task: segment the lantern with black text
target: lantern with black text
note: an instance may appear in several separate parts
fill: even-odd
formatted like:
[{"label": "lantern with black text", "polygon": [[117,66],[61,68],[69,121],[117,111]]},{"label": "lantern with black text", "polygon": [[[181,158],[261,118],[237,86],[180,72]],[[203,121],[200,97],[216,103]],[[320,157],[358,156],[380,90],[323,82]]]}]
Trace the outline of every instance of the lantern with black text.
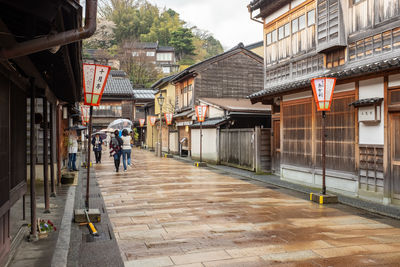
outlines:
[{"label": "lantern with black text", "polygon": [[140,128],[141,127],[143,127],[145,122],[145,119],[139,119]]},{"label": "lantern with black text", "polygon": [[86,125],[89,121],[90,117],[90,107],[85,105],[81,105],[81,113],[82,125]]},{"label": "lantern with black text", "polygon": [[173,114],[171,113],[165,113],[165,115],[164,113],[167,125],[171,125],[172,124]]},{"label": "lantern with black text", "polygon": [[151,116],[150,119],[150,125],[153,126],[155,125],[157,117],[153,116]]},{"label": "lantern with black text", "polygon": [[200,122],[204,122],[206,115],[207,110],[207,106],[203,105],[200,105],[195,107],[197,119]]},{"label": "lantern with black text", "polygon": [[336,82],[336,78],[328,78],[325,77],[321,78],[316,78],[312,79],[311,83],[312,85],[314,96],[317,106],[317,110],[320,111],[330,111],[330,110],[332,99],[333,94]]},{"label": "lantern with black text", "polygon": [[84,101],[85,105],[92,106],[99,106],[102,95],[106,84],[111,67],[107,66],[100,65],[94,64],[89,64],[83,63],[83,73]]}]

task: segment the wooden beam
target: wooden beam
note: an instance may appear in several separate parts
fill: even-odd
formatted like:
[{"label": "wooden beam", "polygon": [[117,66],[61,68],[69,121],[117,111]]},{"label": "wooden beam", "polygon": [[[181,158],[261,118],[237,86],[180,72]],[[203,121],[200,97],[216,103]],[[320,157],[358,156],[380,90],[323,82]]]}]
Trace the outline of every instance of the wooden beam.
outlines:
[{"label": "wooden beam", "polygon": [[390,145],[390,128],[389,124],[388,101],[388,76],[385,76],[384,79],[384,154],[383,162],[384,182],[384,197],[389,199],[390,197],[391,199],[392,187],[392,178],[390,168],[390,159],[391,161],[390,152],[391,152]]}]

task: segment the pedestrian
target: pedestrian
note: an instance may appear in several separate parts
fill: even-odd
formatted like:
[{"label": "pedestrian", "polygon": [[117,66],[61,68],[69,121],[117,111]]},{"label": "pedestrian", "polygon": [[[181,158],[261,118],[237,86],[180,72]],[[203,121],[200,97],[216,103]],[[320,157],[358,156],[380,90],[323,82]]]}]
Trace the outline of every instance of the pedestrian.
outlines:
[{"label": "pedestrian", "polygon": [[96,163],[96,164],[101,163],[102,148],[102,144],[103,140],[99,134],[95,134],[95,135],[92,140],[93,150],[95,155]]},{"label": "pedestrian", "polygon": [[77,167],[76,166],[76,155],[78,151],[78,144],[77,139],[78,141],[77,135],[75,130],[71,130],[69,131],[68,144],[68,151],[69,155],[68,160],[68,171],[78,171]]},{"label": "pedestrian", "polygon": [[122,153],[124,170],[126,173],[127,169],[127,165],[130,166],[131,164],[131,141],[132,139],[130,135],[129,134],[127,129],[123,129],[121,138],[123,142],[122,149]]},{"label": "pedestrian", "polygon": [[113,156],[114,158],[115,170],[117,173],[119,170],[121,154],[122,154],[122,146],[123,142],[121,138],[119,136],[119,131],[117,130],[115,130],[110,142],[110,156]]}]

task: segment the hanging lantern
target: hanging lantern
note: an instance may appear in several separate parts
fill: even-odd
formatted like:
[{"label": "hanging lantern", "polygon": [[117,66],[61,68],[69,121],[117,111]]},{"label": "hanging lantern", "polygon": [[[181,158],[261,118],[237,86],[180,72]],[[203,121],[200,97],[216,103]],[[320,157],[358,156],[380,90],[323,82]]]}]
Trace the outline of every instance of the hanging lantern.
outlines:
[{"label": "hanging lantern", "polygon": [[89,122],[90,118],[90,106],[82,105],[81,106],[81,113],[82,125],[86,125]]},{"label": "hanging lantern", "polygon": [[173,114],[171,113],[165,113],[165,115],[164,113],[167,125],[171,125],[172,124]]},{"label": "hanging lantern", "polygon": [[195,107],[197,119],[200,122],[204,122],[205,120],[207,110],[207,106],[205,105],[200,105]]},{"label": "hanging lantern", "polygon": [[99,106],[100,102],[108,77],[111,67],[107,66],[100,65],[94,64],[89,64],[83,63],[83,76],[84,98],[84,104],[90,106]]},{"label": "hanging lantern", "polygon": [[145,119],[139,119],[140,128],[141,127],[143,127],[145,122]]},{"label": "hanging lantern", "polygon": [[313,89],[314,96],[317,106],[317,110],[320,111],[330,111],[330,110],[332,99],[333,94],[336,82],[336,78],[328,78],[325,77],[321,78],[315,78],[311,80],[311,84]]},{"label": "hanging lantern", "polygon": [[150,117],[150,122],[151,126],[154,126],[156,122],[157,117],[153,116]]}]

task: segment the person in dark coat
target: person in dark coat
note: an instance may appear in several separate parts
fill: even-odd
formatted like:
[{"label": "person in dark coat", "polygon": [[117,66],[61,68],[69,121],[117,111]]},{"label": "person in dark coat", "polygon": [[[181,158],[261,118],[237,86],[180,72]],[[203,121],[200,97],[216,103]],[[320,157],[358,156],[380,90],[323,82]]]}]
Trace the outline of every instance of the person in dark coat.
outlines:
[{"label": "person in dark coat", "polygon": [[117,173],[119,170],[120,163],[120,159],[122,154],[122,146],[123,142],[121,138],[119,136],[119,131],[117,130],[115,130],[110,142],[110,156],[113,156],[114,158],[115,170]]},{"label": "person in dark coat", "polygon": [[93,149],[95,155],[96,163],[101,163],[102,147],[103,140],[99,134],[97,134],[93,137],[92,141]]}]

